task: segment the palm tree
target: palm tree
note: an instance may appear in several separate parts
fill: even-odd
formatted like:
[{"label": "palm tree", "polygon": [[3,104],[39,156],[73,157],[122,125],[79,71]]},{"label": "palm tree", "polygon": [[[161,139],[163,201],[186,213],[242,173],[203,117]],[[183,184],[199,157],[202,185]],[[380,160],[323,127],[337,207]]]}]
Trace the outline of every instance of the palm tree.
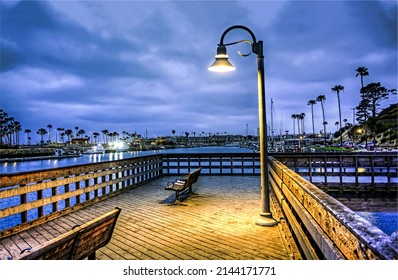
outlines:
[{"label": "palm tree", "polygon": [[22,127],[19,121],[14,121],[16,122],[13,122],[11,129],[11,133],[13,134],[14,138],[14,143],[17,145],[19,145],[19,133],[22,129]]},{"label": "palm tree", "polygon": [[292,114],[291,117],[293,120],[293,138],[295,135],[295,120],[297,119],[297,115],[296,114]]},{"label": "palm tree", "polygon": [[13,127],[15,120],[13,117],[6,117],[4,121],[4,128],[1,129],[6,137],[6,142],[10,145],[12,145],[12,135]]},{"label": "palm tree", "polygon": [[98,138],[100,134],[97,132],[93,132],[93,137],[96,144],[98,144],[98,142],[97,138]]},{"label": "palm tree", "polygon": [[65,130],[64,128],[57,128],[56,131],[57,131],[56,136],[56,144],[58,141],[58,133],[61,137],[61,132]]},{"label": "palm tree", "polygon": [[43,137],[46,133],[47,135],[47,130],[44,128],[40,128],[36,133],[40,135],[41,137],[41,144],[42,146],[44,142]]},{"label": "palm tree", "polygon": [[5,133],[7,121],[8,113],[7,113],[2,109],[0,109],[0,147],[3,146],[4,141],[3,140],[3,139],[6,135],[6,133]]},{"label": "palm tree", "polygon": [[345,125],[345,127],[348,127],[349,123],[348,125],[348,120],[347,119],[343,119],[343,121]]},{"label": "palm tree", "polygon": [[26,129],[25,128],[24,133],[26,133],[27,137],[27,145],[30,145],[30,138],[31,140],[30,136],[31,130],[30,129]]},{"label": "palm tree", "polygon": [[83,138],[81,137],[86,133],[85,130],[81,129],[77,132],[77,137],[79,138]]},{"label": "palm tree", "polygon": [[70,140],[71,136],[72,138],[73,132],[71,129],[67,129],[66,131],[65,129],[65,136],[66,134],[68,138],[68,142],[70,142],[71,138]]},{"label": "palm tree", "polygon": [[316,99],[316,101],[321,103],[322,113],[323,118],[324,134],[324,143],[326,146],[326,126],[327,122],[325,120],[324,108],[323,104],[326,99],[327,98],[323,95],[319,95]]},{"label": "palm tree", "polygon": [[[340,85],[336,85],[332,88],[331,89],[332,91],[337,93],[338,101],[339,117],[340,131],[341,129],[342,122],[341,113],[340,96],[339,93],[342,91],[344,91],[344,86]],[[342,147],[342,142],[343,138],[341,134],[340,137],[340,143]]]},{"label": "palm tree", "polygon": [[107,130],[102,130],[101,132],[103,133],[103,137],[104,143],[107,143],[108,141],[108,137],[109,131]]},{"label": "palm tree", "polygon": [[300,114],[296,114],[297,128],[297,133],[299,137],[300,135]]},{"label": "palm tree", "polygon": [[298,116],[298,117],[301,121],[301,128],[303,136],[305,134],[304,123],[305,115],[307,114],[303,113],[300,113]]},{"label": "palm tree", "polygon": [[[60,139],[63,144],[64,142],[64,140],[65,132],[61,132],[60,135]],[[64,130],[63,129],[63,131],[64,131]]]},{"label": "palm tree", "polygon": [[364,86],[363,79],[364,76],[369,76],[368,68],[367,68],[363,66],[362,67],[358,67],[355,71],[357,72],[356,77],[359,76],[361,77],[361,90]]},{"label": "palm tree", "polygon": [[315,135],[314,121],[313,106],[314,105],[316,104],[316,100],[309,100],[307,104],[307,105],[311,105],[311,109],[312,121],[312,125],[313,135]]},{"label": "palm tree", "polygon": [[51,133],[51,131],[52,125],[50,124],[47,125],[48,131],[48,143],[52,142],[51,141],[51,137],[50,139]]},{"label": "palm tree", "polygon": [[339,129],[339,123],[337,120],[335,123],[336,129],[336,133]]}]

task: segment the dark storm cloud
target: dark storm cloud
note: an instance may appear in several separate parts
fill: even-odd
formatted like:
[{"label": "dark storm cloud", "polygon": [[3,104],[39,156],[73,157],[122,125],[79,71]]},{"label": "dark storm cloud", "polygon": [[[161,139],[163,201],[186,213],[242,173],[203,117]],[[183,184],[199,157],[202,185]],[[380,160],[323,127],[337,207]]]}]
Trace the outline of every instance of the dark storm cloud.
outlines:
[{"label": "dark storm cloud", "polygon": [[[236,51],[248,52],[250,48],[246,43],[228,47],[228,55],[238,70],[227,75],[217,75],[206,70],[212,62],[221,34],[228,27],[237,24],[248,26],[256,34],[257,40],[264,40],[267,105],[268,115],[271,97],[274,102],[275,121],[282,130],[293,130],[290,115],[303,112],[307,114],[306,127],[310,127],[310,108],[306,102],[323,93],[327,98],[327,120],[333,124],[337,111],[337,99],[330,89],[336,84],[345,85],[345,91],[342,97],[343,118],[351,118],[351,110],[359,100],[359,81],[354,70],[359,66],[367,66],[370,72],[367,82],[379,81],[388,88],[396,87],[397,75],[396,3],[383,1],[137,1],[1,1],[1,108],[21,122],[24,129],[29,128],[33,131],[50,123],[55,127],[73,128],[77,126],[87,131],[122,130],[153,134],[168,134],[174,129],[179,134],[183,131],[244,133],[246,124],[250,127],[249,131],[255,133],[258,121],[256,60],[254,54],[244,59]],[[245,31],[236,30],[225,37],[226,42],[251,38]],[[314,107],[317,130],[320,126],[320,105]]]}]

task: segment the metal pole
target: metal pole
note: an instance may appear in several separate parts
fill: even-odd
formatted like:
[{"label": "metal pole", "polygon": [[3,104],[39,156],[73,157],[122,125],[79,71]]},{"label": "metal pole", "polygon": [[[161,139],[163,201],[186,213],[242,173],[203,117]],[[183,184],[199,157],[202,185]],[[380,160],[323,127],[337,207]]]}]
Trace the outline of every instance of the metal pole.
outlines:
[{"label": "metal pole", "polygon": [[[222,46],[227,46],[243,42],[250,43],[252,46],[252,52],[257,55],[258,75],[258,92],[259,114],[259,123],[260,145],[260,155],[261,189],[261,208],[260,217],[257,219],[256,224],[262,226],[273,226],[277,224],[276,220],[273,219],[270,210],[269,188],[268,157],[267,138],[266,106],[266,102],[264,80],[264,66],[263,45],[263,41],[256,41],[256,37],[250,29],[241,25],[236,25],[225,30],[220,39],[219,47]],[[224,38],[229,31],[234,29],[242,29],[247,31],[251,36],[254,42],[250,42],[247,40],[243,40],[231,43],[224,44]],[[247,56],[250,54],[243,54],[239,53],[242,56]]]},{"label": "metal pole", "polygon": [[268,151],[267,142],[266,115],[266,103],[264,81],[264,66],[263,45],[263,41],[258,41],[257,49],[256,51],[257,55],[258,73],[258,93],[259,115],[260,141],[260,157],[261,179],[261,210],[260,217],[257,219],[256,224],[262,226],[273,226],[278,223],[273,219],[270,211],[269,188],[269,184]]}]

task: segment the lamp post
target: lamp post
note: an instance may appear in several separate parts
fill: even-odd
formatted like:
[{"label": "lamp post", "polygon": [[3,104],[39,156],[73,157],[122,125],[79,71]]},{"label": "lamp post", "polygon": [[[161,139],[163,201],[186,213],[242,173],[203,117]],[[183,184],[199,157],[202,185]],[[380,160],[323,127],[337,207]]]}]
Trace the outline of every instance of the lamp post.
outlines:
[{"label": "lamp post", "polygon": [[[259,116],[260,144],[260,157],[261,179],[261,208],[260,217],[257,219],[256,224],[262,226],[273,226],[278,223],[274,220],[270,211],[269,188],[269,178],[267,158],[268,158],[267,143],[267,137],[265,105],[266,101],[265,95],[264,78],[264,66],[263,45],[263,41],[256,41],[255,35],[253,33],[249,28],[241,25],[236,25],[226,29],[222,35],[217,49],[216,60],[209,68],[210,71],[223,72],[234,71],[235,67],[228,61],[226,46],[242,43],[247,43],[251,45],[252,51],[248,54],[243,54],[238,51],[239,55],[246,57],[252,52],[257,55],[258,81],[258,94]],[[242,29],[248,32],[252,36],[252,41],[246,40],[242,40],[235,42],[224,44],[224,38],[228,32],[235,29]]]}]

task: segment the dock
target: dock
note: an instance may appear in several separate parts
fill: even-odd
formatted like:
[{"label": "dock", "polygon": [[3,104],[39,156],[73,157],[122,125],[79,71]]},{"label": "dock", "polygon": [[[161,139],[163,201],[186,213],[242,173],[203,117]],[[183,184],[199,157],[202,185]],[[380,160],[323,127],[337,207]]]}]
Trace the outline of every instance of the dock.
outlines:
[{"label": "dock", "polygon": [[[263,227],[254,224],[260,213],[260,176],[200,176],[193,188],[195,193],[183,197],[183,206],[168,206],[174,199],[175,194],[164,189],[168,182],[175,180],[177,176],[164,176],[143,185],[42,224],[23,232],[0,239],[0,259],[10,259],[19,255],[21,250],[41,244],[71,229],[74,225],[83,223],[117,207],[122,209],[110,243],[96,252],[97,259],[104,260],[260,260],[296,260],[302,258],[297,246],[289,232],[283,219],[275,218],[279,223],[272,227]],[[273,212],[278,214],[277,204],[271,199]]]},{"label": "dock", "polygon": [[[263,227],[255,225],[261,210],[260,172],[258,154],[232,153],[228,154],[161,154],[27,172],[0,174],[0,200],[6,203],[0,211],[0,221],[3,229],[0,233],[0,259],[15,259],[24,249],[33,248],[66,232],[76,225],[81,225],[117,207],[122,209],[111,242],[97,252],[96,259],[135,260],[281,260],[315,259],[338,260],[342,259],[357,260],[398,260],[398,251],[396,237],[388,235],[327,193],[331,189],[343,192],[379,192],[396,196],[397,169],[391,164],[384,166],[386,161],[394,162],[394,155],[374,156],[358,155],[358,162],[366,162],[359,167],[369,169],[374,176],[370,185],[358,185],[355,189],[342,185],[336,188],[328,183],[326,191],[308,181],[288,167],[290,160],[268,157],[270,194],[270,211],[277,222],[277,226]],[[165,190],[168,183],[198,168],[202,169],[199,179],[193,186],[193,194],[183,198],[183,206],[167,206],[175,200],[175,193]],[[326,156],[322,158],[318,155],[316,160],[311,160],[304,164],[337,165],[342,173],[341,162],[333,162]],[[375,183],[380,176],[387,176],[387,184]],[[376,168],[382,170],[376,176]]]}]

